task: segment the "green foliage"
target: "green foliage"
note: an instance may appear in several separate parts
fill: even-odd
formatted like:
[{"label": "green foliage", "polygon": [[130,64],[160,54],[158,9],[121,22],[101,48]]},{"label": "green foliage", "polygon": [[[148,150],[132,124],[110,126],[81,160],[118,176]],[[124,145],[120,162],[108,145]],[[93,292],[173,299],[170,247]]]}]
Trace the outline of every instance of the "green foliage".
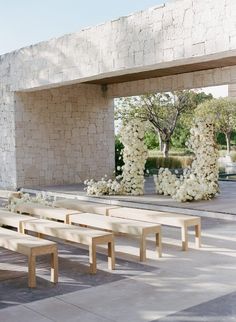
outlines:
[{"label": "green foliage", "polygon": [[144,137],[145,143],[146,145],[149,150],[151,150],[155,149],[159,147],[159,143],[156,133],[155,133],[152,131],[147,131],[145,134],[145,139]]},{"label": "green foliage", "polygon": [[120,175],[122,171],[121,170],[117,170],[117,167],[121,167],[120,168],[124,165],[123,158],[121,151],[122,151],[124,147],[119,138],[119,136],[116,136],[115,139],[115,163],[116,175]]},{"label": "green foliage", "polygon": [[236,142],[236,131],[233,131],[231,136],[231,140],[235,146]]},{"label": "green foliage", "polygon": [[204,92],[194,92],[193,96],[193,100],[195,104],[196,107],[200,104],[204,103],[205,101],[209,101],[213,99],[213,95],[210,93],[211,94],[207,94]]},{"label": "green foliage", "polygon": [[225,136],[224,134],[219,132],[219,134],[218,132],[216,136],[217,144],[218,144],[222,146],[225,146],[226,145],[226,141]]},{"label": "green foliage", "polygon": [[190,131],[189,133],[189,129],[182,124],[180,123],[178,123],[175,130],[173,135],[171,139],[171,143],[172,147],[177,148],[186,148],[186,143],[189,137]]},{"label": "green foliage", "polygon": [[149,157],[146,162],[145,169],[150,171],[150,170],[158,168],[157,167],[157,157]]},{"label": "green foliage", "polygon": [[[116,120],[121,119],[124,124],[129,122],[133,118],[141,118],[141,119],[149,122],[153,129],[152,133],[147,133],[145,140],[149,149],[157,148],[159,144],[160,139],[163,153],[166,157],[168,155],[170,142],[176,147],[183,147],[187,137],[189,134],[189,130],[191,126],[191,121],[193,117],[193,112],[197,105],[207,100],[212,99],[212,95],[201,92],[200,93],[189,90],[185,90],[183,91],[178,91],[166,93],[161,93],[149,94],[133,97],[123,98],[116,101],[115,116]],[[153,133],[156,133],[157,138],[156,139]]]},{"label": "green foliage", "polygon": [[[224,133],[227,146],[227,153],[230,154],[231,144],[231,136],[233,132],[236,128],[236,100],[227,98],[220,98],[218,99],[214,99],[208,102],[204,102],[204,103],[199,105],[195,112],[195,115],[203,119],[207,119],[215,124],[216,130],[219,133]],[[219,135],[219,140],[223,139]]]},{"label": "green foliage", "polygon": [[217,131],[225,134],[231,132],[235,129],[236,129],[236,100],[231,99],[227,98],[221,98],[217,99],[214,99],[210,101],[207,101],[199,105],[194,114],[198,117],[202,117],[203,119],[207,118],[215,124],[216,128]]}]

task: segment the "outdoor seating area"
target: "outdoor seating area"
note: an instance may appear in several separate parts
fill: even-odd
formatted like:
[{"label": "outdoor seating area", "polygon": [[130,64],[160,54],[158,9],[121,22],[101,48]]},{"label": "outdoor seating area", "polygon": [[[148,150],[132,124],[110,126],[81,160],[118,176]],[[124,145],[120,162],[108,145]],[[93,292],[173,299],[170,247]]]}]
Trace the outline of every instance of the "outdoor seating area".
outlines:
[{"label": "outdoor seating area", "polygon": [[181,232],[182,248],[185,252],[188,248],[188,227],[194,226],[195,230],[196,242],[196,246],[200,248],[201,228],[201,221],[200,217],[194,216],[190,216],[181,214],[177,214],[168,212],[150,211],[150,210],[121,207],[102,204],[97,204],[93,205],[93,202],[85,202],[77,200],[59,200],[54,203],[54,207],[63,207],[69,209],[73,209],[82,212],[93,212],[97,214],[103,215],[105,214],[109,216],[138,221],[171,226],[181,228]]},{"label": "outdoor seating area", "polygon": [[[102,297],[107,299],[107,292],[116,297],[119,292],[114,290],[114,286],[126,290],[131,304],[130,308],[133,317],[130,321],[142,321],[134,313],[131,307],[135,305],[134,301],[140,306],[142,301],[156,308],[165,306],[163,301],[159,304],[153,302],[146,291],[147,285],[143,282],[147,276],[151,284],[159,284],[160,296],[166,299],[181,293],[186,304],[193,305],[199,303],[197,298],[185,296],[185,279],[193,279],[189,286],[189,290],[196,292],[195,288],[199,288],[199,299],[207,295],[200,285],[204,282],[204,275],[196,272],[207,269],[212,279],[217,279],[221,267],[210,263],[217,260],[218,252],[223,253],[223,247],[230,247],[225,238],[217,233],[218,221],[212,226],[213,218],[210,225],[204,218],[203,246],[199,249],[194,247],[196,225],[201,228],[201,217],[191,216],[124,207],[89,201],[82,201],[74,199],[59,199],[54,203],[54,207],[29,202],[21,203],[15,208],[19,213],[15,213],[2,209],[0,213],[0,224],[20,231],[23,238],[28,236],[44,242],[55,243],[59,251],[58,284],[55,284],[51,274],[50,280],[56,285],[51,288],[49,283],[43,284],[41,283],[50,279],[47,272],[48,262],[52,260],[47,257],[38,263],[39,272],[36,287],[31,283],[37,292],[34,298],[40,308],[40,298],[44,297],[46,302],[48,296],[53,296],[55,290],[55,294],[62,292],[62,299],[68,299],[69,303],[80,303],[84,306],[81,300],[80,294],[96,303],[93,293],[98,298]],[[73,234],[73,240],[79,231],[84,232],[87,237],[91,231],[95,231],[102,236],[114,236],[114,243],[115,255],[113,259],[117,265],[112,267],[112,259],[109,255],[109,247],[107,243],[97,245],[96,252],[90,253],[90,263],[87,270],[88,246],[85,242],[71,243]],[[189,225],[189,245],[188,252],[179,252],[179,230],[185,219]],[[12,297],[15,289],[17,295],[20,290],[26,292],[26,277],[17,277],[19,278],[6,280],[1,286],[8,285],[9,291]],[[119,300],[117,309],[108,310],[107,317],[120,313],[122,303],[129,300]],[[158,213],[166,217],[165,224],[153,223],[152,216],[156,217]],[[130,293],[133,278],[137,286],[141,296]],[[228,275],[222,275],[222,282],[232,278],[232,274],[228,271]],[[69,275],[73,282],[73,293],[67,281]],[[219,295],[224,294],[216,288],[212,294]],[[70,201],[73,209],[62,208],[62,202],[69,208]],[[100,208],[102,215],[90,211]],[[94,304],[94,310],[99,313],[99,304]],[[82,282],[85,288],[82,292],[78,288]],[[141,255],[145,261],[142,265],[139,260]],[[16,234],[16,232],[2,227],[6,231]],[[150,229],[150,234],[145,234],[145,228]],[[78,210],[81,201],[83,212]],[[180,306],[184,308],[184,302],[180,301]],[[7,256],[9,262],[12,267],[12,260]],[[140,221],[142,213],[145,221]],[[40,239],[30,235],[35,233]],[[145,301],[143,297],[143,292],[147,295]],[[59,298],[55,303],[62,304]],[[97,274],[88,274],[97,270]],[[230,257],[223,257],[231,262]],[[68,224],[63,223],[67,217]],[[198,221],[190,222],[191,218]],[[107,268],[107,258],[110,265]],[[27,261],[24,267],[28,267]],[[94,282],[90,279],[94,276]],[[132,218],[121,218],[123,216]],[[125,317],[126,313],[120,315]],[[227,223],[224,227],[229,227]],[[41,267],[43,262],[43,272]],[[13,276],[17,273],[12,272]],[[85,211],[89,209],[89,213]]]},{"label": "outdoor seating area", "polygon": [[108,233],[95,230],[91,229],[87,229],[80,227],[73,227],[66,224],[56,222],[42,219],[30,218],[26,218],[27,216],[9,213],[0,211],[0,224],[9,226],[17,228],[20,227],[19,231],[23,233],[27,230],[28,231],[35,232],[41,238],[45,236],[49,236],[68,241],[85,245],[89,247],[89,251],[90,273],[95,274],[97,269],[96,258],[96,245],[106,244],[108,248],[108,266],[111,270],[115,268],[115,263],[114,244],[113,235]]},{"label": "outdoor seating area", "polygon": [[0,322],[236,322],[236,138],[236,0],[191,0],[101,1],[41,1],[12,0],[1,4],[0,82]]},{"label": "outdoor seating area", "polygon": [[[158,257],[162,257],[162,234],[161,225],[166,225],[181,228],[182,236],[182,249],[186,251],[188,248],[188,227],[195,226],[195,235],[197,247],[200,247],[201,223],[200,217],[194,217],[175,214],[123,207],[111,207],[110,205],[98,204],[91,202],[81,202],[78,200],[61,200],[54,203],[54,206],[60,205],[61,208],[52,207],[30,202],[23,202],[18,204],[15,209],[16,214],[5,210],[0,210],[0,225],[16,228],[18,232],[17,235],[23,238],[26,244],[24,233],[35,233],[40,239],[32,237],[40,245],[40,241],[52,237],[64,241],[88,246],[89,252],[90,273],[95,274],[97,270],[97,251],[96,247],[102,245],[107,245],[108,257],[108,269],[115,269],[115,242],[113,234],[125,236],[135,236],[139,238],[139,258],[141,262],[146,260],[146,251],[147,237],[151,236],[155,236],[155,246],[157,251]],[[35,271],[35,266],[29,252],[29,272]],[[6,243],[4,243],[4,231],[8,231],[3,228],[1,240],[3,246],[8,245],[9,236],[6,236]],[[29,280],[30,287],[35,286],[35,273],[30,275]],[[15,244],[11,249],[16,251],[20,248]],[[40,251],[34,254],[44,253],[40,247]],[[85,212],[86,210],[94,211],[92,213]],[[29,249],[31,241],[29,235]],[[27,254],[28,250],[22,253]],[[65,206],[68,208],[62,208],[61,206]],[[9,231],[13,234],[16,232]],[[57,222],[62,221],[67,223]]]},{"label": "outdoor seating area", "polygon": [[[67,218],[68,222],[67,223],[73,224],[77,224],[81,226],[87,226],[91,228],[106,230],[110,231],[117,234],[135,235],[140,237],[140,261],[146,261],[146,237],[151,234],[155,234],[156,238],[156,244],[159,257],[161,257],[162,252],[161,239],[161,226],[158,224],[150,224],[133,220],[117,218],[109,218],[111,217],[90,213],[82,213],[82,216],[74,211],[61,208],[52,208],[38,205],[33,203],[22,203],[15,207],[16,212],[22,213],[26,213],[30,215],[37,215],[42,218],[42,217],[46,217],[52,219],[63,220]],[[86,208],[86,203],[82,201],[82,206],[83,207],[79,208],[80,202],[72,201],[72,206],[77,204],[80,211],[87,208],[88,209],[101,212],[109,213],[109,209],[112,209],[108,205],[98,206],[93,206],[93,203],[88,203]],[[61,216],[63,209],[65,214],[63,219]],[[50,210],[52,213],[52,218],[50,215]],[[68,213],[72,213],[69,216]],[[58,217],[57,214],[57,209],[58,211]]]}]

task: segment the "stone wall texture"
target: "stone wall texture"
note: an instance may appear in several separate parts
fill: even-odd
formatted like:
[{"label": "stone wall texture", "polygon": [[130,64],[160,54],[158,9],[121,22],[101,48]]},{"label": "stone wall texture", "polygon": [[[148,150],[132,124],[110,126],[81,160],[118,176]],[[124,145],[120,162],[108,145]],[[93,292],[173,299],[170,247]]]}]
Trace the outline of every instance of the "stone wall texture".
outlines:
[{"label": "stone wall texture", "polygon": [[236,79],[236,66],[227,66],[229,67],[218,68],[181,74],[162,77],[157,78],[153,78],[129,82],[125,82],[117,84],[113,84],[109,85],[108,91],[108,95],[112,97],[132,96],[150,93],[153,92],[161,92],[188,89],[194,89],[211,86],[215,86],[233,84],[228,86],[233,90]]},{"label": "stone wall texture", "polygon": [[236,50],[236,0],[178,0],[158,7],[143,11],[87,29],[55,39],[24,48],[2,56],[0,60],[0,74],[5,76],[5,80],[10,86],[10,90],[20,90],[31,89],[35,87],[49,86],[74,81],[85,81],[122,73],[159,68],[170,65],[175,65],[177,61],[186,60],[194,58],[200,61],[206,56],[218,54],[227,56],[227,52]]},{"label": "stone wall texture", "polygon": [[117,84],[108,84],[107,90],[99,85],[81,83],[116,76],[166,68],[190,63],[194,64],[214,59],[223,59],[229,57],[236,57],[236,0],[178,0],[173,2],[77,32],[31,46],[0,56],[0,160],[0,187],[25,186],[67,183],[73,183],[88,177],[99,177],[106,173],[110,175],[114,167],[114,156],[113,101],[114,97],[142,94],[147,92],[200,87],[236,83],[236,66],[229,66],[201,71],[141,80]]},{"label": "stone wall texture", "polygon": [[18,186],[31,186],[72,183],[77,183],[91,177],[100,178],[105,174],[112,175],[114,168],[114,140],[113,101],[99,95],[101,91],[100,86],[75,85],[58,88],[27,93],[16,93],[16,100],[15,126],[16,140],[16,163],[17,182]]},{"label": "stone wall texture", "polygon": [[228,87],[228,96],[232,98],[236,98],[236,84],[230,84]]}]

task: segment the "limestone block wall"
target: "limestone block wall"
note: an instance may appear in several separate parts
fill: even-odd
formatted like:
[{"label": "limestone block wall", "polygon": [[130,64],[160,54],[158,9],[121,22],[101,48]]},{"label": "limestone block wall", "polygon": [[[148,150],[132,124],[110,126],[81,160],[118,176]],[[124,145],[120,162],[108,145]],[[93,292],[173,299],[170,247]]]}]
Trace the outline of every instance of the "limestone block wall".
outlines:
[{"label": "limestone block wall", "polygon": [[18,50],[0,57],[0,75],[4,77],[4,82],[10,84],[12,90],[22,90],[40,87],[47,87],[65,84],[69,82],[81,82],[128,73],[163,68],[181,63],[187,63],[194,58],[196,62],[200,62],[207,57],[212,58],[217,54],[223,57],[235,55],[236,47],[236,0],[178,0],[140,12],[68,35]]},{"label": "limestone block wall", "polygon": [[15,148],[15,116],[14,112],[15,108],[14,101],[14,94],[9,91],[7,87],[3,86],[0,82],[0,187],[4,188],[13,187],[15,186],[16,178],[16,171]]},{"label": "limestone block wall", "polygon": [[235,99],[236,97],[236,84],[230,84],[228,87],[228,96]]},{"label": "limestone block wall", "polygon": [[72,85],[59,88],[25,93],[16,93],[15,98],[16,102],[15,111],[16,155],[17,186],[29,186],[78,183],[88,178],[101,178],[105,174],[112,175],[114,168],[114,137],[113,100],[104,97],[100,86],[94,85],[90,86],[86,85]]},{"label": "limestone block wall", "polygon": [[[108,95],[111,97],[115,97],[132,96],[145,94],[153,92],[161,92],[178,90],[189,89],[193,89],[211,86],[234,84],[236,83],[236,66],[230,66],[228,67],[218,68],[201,71],[168,76],[135,81],[116,84],[112,84],[108,86]],[[230,85],[229,89],[232,93],[235,88],[235,85]]]},{"label": "limestone block wall", "polygon": [[177,75],[135,81],[126,83],[109,85],[106,93],[101,91],[101,86],[81,84],[87,81],[96,81],[106,78],[146,71],[156,70],[230,57],[232,61],[228,65],[234,64],[236,53],[236,0],[177,0],[170,3],[143,11],[90,28],[31,46],[0,56],[0,159],[0,186],[5,187],[69,183],[77,182],[89,177],[97,178],[111,173],[114,167],[114,138],[112,102],[113,97],[136,95],[154,91],[161,91],[236,83],[236,66],[212,69],[199,72],[185,73]]}]

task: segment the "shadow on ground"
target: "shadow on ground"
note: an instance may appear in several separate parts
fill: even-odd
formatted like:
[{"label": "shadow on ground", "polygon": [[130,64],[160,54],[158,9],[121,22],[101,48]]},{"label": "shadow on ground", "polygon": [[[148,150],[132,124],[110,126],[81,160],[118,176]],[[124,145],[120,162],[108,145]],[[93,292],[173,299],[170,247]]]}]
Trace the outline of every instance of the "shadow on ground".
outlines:
[{"label": "shadow on ground", "polygon": [[138,275],[156,270],[156,267],[148,266],[137,262],[133,262],[121,259],[116,259],[116,269],[110,272],[107,267],[107,256],[102,254],[97,255],[98,273],[94,275],[89,274],[88,255],[88,251],[84,249],[78,248],[71,245],[58,243],[59,253],[59,283],[56,285],[50,283],[50,273],[49,264],[50,258],[47,256],[42,256],[37,262],[37,288],[31,290],[27,286],[28,277],[27,270],[27,262],[25,257],[9,251],[1,249],[0,258],[0,309],[47,298],[98,286],[121,280],[129,277]]},{"label": "shadow on ground", "polygon": [[153,322],[204,322],[208,321],[221,322],[227,322],[231,321],[232,322],[236,321],[236,305],[235,307],[236,299],[236,292],[234,292],[223,296],[219,297],[213,300],[205,302],[199,305],[194,306],[182,311],[172,315],[170,315],[164,318],[152,321]]}]

